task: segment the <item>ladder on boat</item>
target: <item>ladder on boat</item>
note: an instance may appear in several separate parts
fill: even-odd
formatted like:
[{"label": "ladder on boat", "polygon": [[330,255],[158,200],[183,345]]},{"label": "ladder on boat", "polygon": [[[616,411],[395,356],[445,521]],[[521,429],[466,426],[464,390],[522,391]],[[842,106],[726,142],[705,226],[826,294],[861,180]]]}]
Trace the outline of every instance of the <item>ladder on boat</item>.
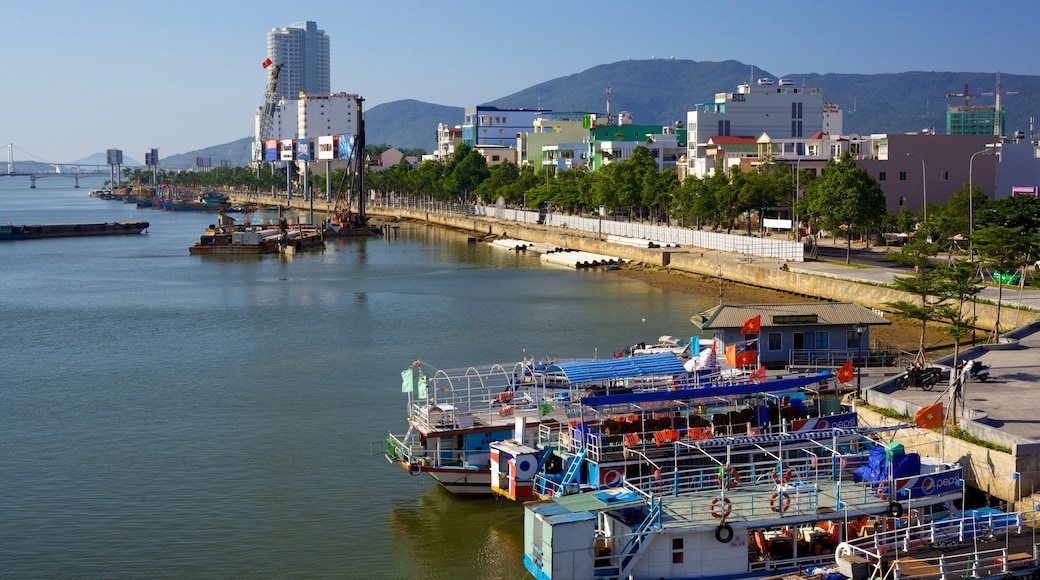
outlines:
[{"label": "ladder on boat", "polygon": [[587,454],[587,447],[583,447],[572,459],[561,481],[561,491],[566,489],[575,479],[582,463],[583,464]]}]

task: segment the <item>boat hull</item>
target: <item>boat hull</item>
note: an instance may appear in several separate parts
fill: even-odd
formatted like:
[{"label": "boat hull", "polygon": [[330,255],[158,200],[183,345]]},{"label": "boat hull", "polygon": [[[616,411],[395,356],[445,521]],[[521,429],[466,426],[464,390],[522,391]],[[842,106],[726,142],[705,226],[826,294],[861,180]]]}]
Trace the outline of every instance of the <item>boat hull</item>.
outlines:
[{"label": "boat hull", "polygon": [[0,240],[15,240],[72,237],[127,235],[139,234],[150,226],[149,222],[117,222],[113,223],[73,224],[30,225],[14,226],[0,226]]}]

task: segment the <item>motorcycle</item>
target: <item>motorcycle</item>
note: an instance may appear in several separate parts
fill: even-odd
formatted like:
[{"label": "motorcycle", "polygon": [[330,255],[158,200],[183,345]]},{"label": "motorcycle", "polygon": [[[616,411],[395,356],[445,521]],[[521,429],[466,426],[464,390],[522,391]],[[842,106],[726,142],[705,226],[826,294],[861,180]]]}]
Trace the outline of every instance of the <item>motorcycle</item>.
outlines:
[{"label": "motorcycle", "polygon": [[906,373],[897,380],[897,386],[901,389],[906,389],[912,386],[921,388],[926,391],[930,391],[938,382],[941,377],[942,371],[939,367],[922,367],[912,364],[906,367]]},{"label": "motorcycle", "polygon": [[967,373],[969,379],[976,380],[980,382],[986,382],[990,377],[989,371],[990,365],[985,364],[976,359],[965,359],[956,367],[963,373]]}]

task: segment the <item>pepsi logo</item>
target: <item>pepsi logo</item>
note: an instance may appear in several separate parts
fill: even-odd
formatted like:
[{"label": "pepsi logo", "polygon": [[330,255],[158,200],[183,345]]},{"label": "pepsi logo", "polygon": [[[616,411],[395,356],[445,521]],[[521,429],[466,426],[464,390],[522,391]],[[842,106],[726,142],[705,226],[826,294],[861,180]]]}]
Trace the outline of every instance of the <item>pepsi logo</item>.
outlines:
[{"label": "pepsi logo", "polygon": [[817,425],[817,429],[821,429],[820,430],[828,428],[829,422],[825,419],[819,419]]},{"label": "pepsi logo", "polygon": [[926,477],[922,480],[921,487],[923,494],[930,494],[934,492],[935,488],[935,480],[931,477]]}]

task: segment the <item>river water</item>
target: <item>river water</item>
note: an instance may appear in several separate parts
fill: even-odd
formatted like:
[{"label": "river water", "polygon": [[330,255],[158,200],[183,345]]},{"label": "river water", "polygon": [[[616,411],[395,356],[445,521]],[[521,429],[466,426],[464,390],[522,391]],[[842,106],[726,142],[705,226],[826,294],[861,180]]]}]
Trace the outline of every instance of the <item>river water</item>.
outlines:
[{"label": "river water", "polygon": [[465,234],[403,222],[394,239],[331,240],[324,251],[299,255],[232,258],[189,256],[188,250],[215,214],[159,211],[87,196],[102,181],[40,180],[36,190],[23,178],[0,177],[0,223],[27,224],[145,220],[151,223],[146,235],[0,242],[0,346],[3,374],[0,401],[0,577],[199,577],[522,578],[522,507],[492,499],[460,499],[441,491],[427,476],[412,477],[377,454],[388,429],[405,431],[406,398],[400,391],[400,372],[416,359],[438,369],[517,360],[525,356],[610,356],[625,345],[667,334],[689,336],[691,313],[713,307],[717,298],[670,292],[606,271],[542,267],[537,258],[467,241]]}]

